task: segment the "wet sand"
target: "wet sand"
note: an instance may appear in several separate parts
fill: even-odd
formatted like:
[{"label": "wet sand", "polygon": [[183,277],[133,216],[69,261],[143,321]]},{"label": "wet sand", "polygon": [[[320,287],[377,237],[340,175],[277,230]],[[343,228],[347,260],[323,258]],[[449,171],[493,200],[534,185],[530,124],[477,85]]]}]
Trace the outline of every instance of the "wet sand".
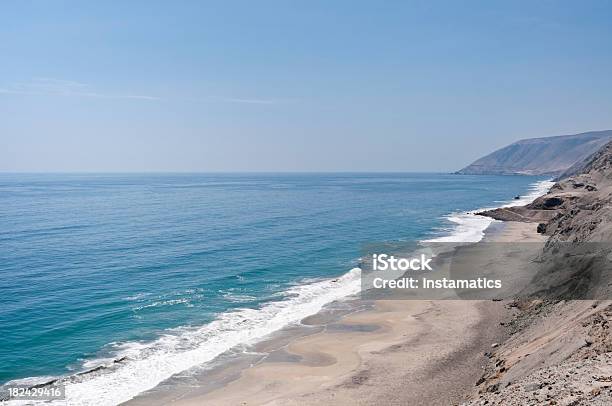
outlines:
[{"label": "wet sand", "polygon": [[[171,386],[164,390],[140,396],[127,404],[224,405],[401,405],[412,404],[445,405],[458,404],[476,391],[475,383],[481,376],[488,359],[484,354],[496,343],[506,339],[500,321],[507,319],[510,312],[502,302],[467,300],[377,300],[367,304],[366,310],[343,314],[314,316],[305,321],[310,327],[274,338],[257,346],[260,356],[235,362],[201,375],[187,387]],[[486,236],[487,241],[511,242],[543,241],[535,231],[536,224],[508,222],[499,230]],[[507,258],[500,258],[500,266],[513,268]]]}]

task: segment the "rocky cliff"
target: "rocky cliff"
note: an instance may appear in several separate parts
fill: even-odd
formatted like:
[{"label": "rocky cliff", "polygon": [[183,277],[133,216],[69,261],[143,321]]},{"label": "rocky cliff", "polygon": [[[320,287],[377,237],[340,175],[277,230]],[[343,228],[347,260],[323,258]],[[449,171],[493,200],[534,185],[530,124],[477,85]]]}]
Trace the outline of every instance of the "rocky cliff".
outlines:
[{"label": "rocky cliff", "polygon": [[[568,299],[582,299],[596,297],[612,297],[612,275],[606,270],[602,271],[601,267],[592,267],[588,261],[593,261],[593,255],[587,255],[591,251],[596,253],[607,250],[604,256],[612,253],[612,142],[609,142],[580,165],[580,172],[556,182],[547,193],[525,206],[503,208],[476,213],[500,220],[509,221],[536,222],[539,233],[549,236],[541,260],[543,264],[547,261],[555,266],[555,272],[542,271],[533,282],[535,288],[547,289],[552,296]],[[559,262],[561,253],[568,257]],[[585,296],[584,289],[588,289],[590,293]]]},{"label": "rocky cliff", "polygon": [[[557,176],[565,172],[577,163],[582,162],[612,139],[612,130],[589,132],[579,134],[527,139],[518,141],[481,158],[456,173],[460,174],[501,174],[546,175]],[[576,173],[582,168],[574,168]]]},{"label": "rocky cliff", "polygon": [[515,221],[536,222],[540,223],[539,232],[551,236],[551,241],[569,241],[573,242],[592,241],[612,241],[612,142],[609,142],[583,162],[579,163],[579,172],[557,181],[548,193],[538,198],[533,202],[525,206],[503,208],[481,212],[479,214],[506,221]]},{"label": "rocky cliff", "polygon": [[[523,207],[501,209],[480,213],[500,220],[514,220],[538,223],[538,231],[548,236],[542,252],[535,261],[542,271],[535,275],[532,282],[538,294],[509,303],[507,307],[516,309],[516,317],[507,323],[509,338],[488,355],[491,360],[483,376],[476,384],[479,394],[466,405],[525,405],[529,404],[566,405],[612,405],[612,273],[611,269],[612,237],[612,141],[574,168],[572,175],[560,179],[546,195]],[[592,266],[595,257],[602,259],[603,266]],[[597,256],[580,255],[596,251]],[[593,294],[585,296],[583,287]],[[555,262],[555,267],[545,267],[550,262]],[[564,248],[570,247],[571,252],[563,253]]]}]

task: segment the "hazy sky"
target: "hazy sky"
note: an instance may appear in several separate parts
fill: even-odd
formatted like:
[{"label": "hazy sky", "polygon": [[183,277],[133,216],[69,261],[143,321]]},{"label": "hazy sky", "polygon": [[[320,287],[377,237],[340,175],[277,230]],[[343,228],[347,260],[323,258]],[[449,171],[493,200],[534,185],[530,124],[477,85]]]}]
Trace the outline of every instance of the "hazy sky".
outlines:
[{"label": "hazy sky", "polygon": [[449,171],[458,169],[480,156],[517,139],[612,128],[612,1],[437,2],[425,1],[165,1],[12,1],[0,2],[0,171]]}]

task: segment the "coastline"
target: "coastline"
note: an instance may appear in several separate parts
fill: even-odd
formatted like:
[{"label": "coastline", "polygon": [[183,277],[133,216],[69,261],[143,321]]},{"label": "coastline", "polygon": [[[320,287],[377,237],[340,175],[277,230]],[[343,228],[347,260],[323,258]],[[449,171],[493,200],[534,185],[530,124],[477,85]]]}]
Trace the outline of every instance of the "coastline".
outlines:
[{"label": "coastline", "polygon": [[113,1],[60,9],[47,2],[11,2],[6,9],[6,60],[0,95],[6,109],[0,165],[0,244],[0,406],[612,406],[612,124],[606,106],[612,103],[610,75],[612,2],[510,4],[489,2],[459,3],[252,3],[156,2],[145,4]]},{"label": "coastline", "polygon": [[[20,383],[32,385],[66,384],[67,403],[98,404],[117,404],[145,399],[162,404],[169,403],[157,400],[168,394],[185,398],[190,396],[187,392],[208,392],[235,380],[244,369],[263,361],[295,359],[293,355],[274,350],[274,346],[294,340],[298,336],[312,335],[321,329],[328,328],[332,320],[338,320],[340,316],[356,312],[373,304],[351,302],[358,287],[352,292],[353,281],[359,282],[359,275],[352,270],[339,276],[310,280],[286,291],[283,300],[269,301],[259,308],[221,313],[219,318],[211,323],[193,326],[163,335],[151,342],[128,341],[119,343],[117,350],[83,363],[83,368],[62,376],[35,376],[23,379]],[[456,212],[450,208],[447,216],[440,212],[436,218],[448,218],[451,228],[430,228],[439,237],[429,241],[448,239],[459,242],[471,242],[481,240],[485,228],[490,235],[495,227],[489,227],[493,220],[467,212]],[[526,192],[522,199],[531,200],[543,185],[542,181],[525,186],[531,193]],[[520,204],[521,200],[501,201],[499,197],[486,201],[495,204]],[[346,330],[346,325],[337,323],[330,328]],[[481,203],[470,207],[483,207],[488,203]]]},{"label": "coastline", "polygon": [[[204,374],[187,385],[173,385],[142,394],[125,404],[132,405],[157,404],[195,405],[200,404],[231,405],[306,405],[322,403],[343,405],[362,404],[458,404],[476,393],[475,382],[480,378],[489,359],[484,355],[494,343],[503,342],[507,333],[499,323],[509,318],[512,312],[503,302],[443,300],[434,301],[382,300],[365,303],[354,300],[351,305],[367,309],[341,314],[309,317],[305,321],[311,331],[298,330],[283,337],[273,338],[255,347],[266,355],[224,366]],[[542,241],[543,237],[536,233],[536,224],[507,222],[485,231],[485,240],[501,242]],[[507,258],[500,258],[500,266],[513,267]]]}]

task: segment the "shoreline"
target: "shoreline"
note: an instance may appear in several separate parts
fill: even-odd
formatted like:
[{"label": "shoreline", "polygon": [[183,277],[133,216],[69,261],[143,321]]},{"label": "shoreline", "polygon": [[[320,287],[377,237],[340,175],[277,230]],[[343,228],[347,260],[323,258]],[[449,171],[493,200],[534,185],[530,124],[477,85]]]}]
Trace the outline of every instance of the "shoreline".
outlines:
[{"label": "shoreline", "polygon": [[[216,389],[234,379],[239,372],[252,365],[268,361],[278,356],[285,357],[278,351],[271,357],[266,354],[268,344],[277,345],[279,336],[286,340],[288,336],[310,335],[318,329],[327,328],[327,324],[322,325],[318,322],[307,326],[303,325],[295,326],[301,320],[316,320],[331,307],[334,317],[338,318],[340,314],[352,313],[356,312],[354,303],[349,305],[350,309],[341,310],[334,308],[338,303],[350,303],[352,294],[346,293],[355,278],[353,269],[340,276],[307,285],[308,287],[322,291],[323,295],[315,294],[318,304],[309,299],[311,291],[304,295],[299,294],[299,304],[304,306],[302,314],[283,326],[277,323],[265,334],[258,329],[258,336],[245,339],[242,343],[219,340],[215,342],[226,350],[211,349],[218,352],[216,356],[210,358],[208,348],[202,346],[189,351],[179,352],[180,358],[169,365],[164,364],[163,353],[159,352],[160,357],[135,357],[133,362],[129,354],[121,353],[109,363],[108,359],[80,373],[57,378],[51,377],[54,381],[66,382],[71,398],[87,401],[101,401],[91,395],[100,390],[104,391],[106,404],[137,404],[143,399],[149,399],[144,404],[155,403],[160,395],[167,400],[166,394],[177,391],[182,397],[189,397],[192,392],[201,388],[208,390]],[[475,212],[454,213],[445,216],[453,225],[452,231],[440,237],[424,241],[452,241],[475,242],[481,240],[485,235],[495,234],[494,229],[501,223],[475,215]],[[541,194],[546,181],[538,181],[530,184],[526,193],[520,200],[506,201],[505,206],[518,204],[530,201]],[[138,392],[130,397],[123,391],[106,391],[105,388],[135,381],[136,375],[142,375],[152,379],[137,379]],[[252,319],[252,315],[232,314],[239,324]],[[210,383],[211,372],[220,374],[218,380]],[[280,305],[280,311],[287,301],[271,302],[270,306]],[[176,346],[181,347],[180,336],[176,335]],[[207,324],[197,331],[206,333]],[[362,300],[356,307],[365,306]],[[168,366],[175,369],[171,375]],[[248,332],[249,327],[245,326],[242,330]],[[86,375],[92,379],[80,379]],[[172,343],[163,342],[165,347]],[[113,373],[104,373],[111,369]],[[233,374],[230,378],[227,371]],[[163,405],[169,402],[158,402]],[[172,402],[176,396],[172,395]]]},{"label": "shoreline", "polygon": [[[281,334],[253,347],[255,352],[262,351],[259,356],[238,357],[228,364],[195,376],[186,383],[175,382],[144,393],[125,403],[129,405],[160,404],[192,405],[201,404],[230,405],[309,405],[323,402],[341,405],[360,404],[405,404],[412,401],[421,404],[458,404],[476,392],[475,382],[480,378],[489,359],[484,355],[494,343],[503,342],[507,333],[499,323],[508,318],[511,312],[502,302],[443,300],[434,301],[398,300],[379,300],[361,304],[356,298],[351,304],[369,308],[355,311],[329,311],[305,319],[306,326]],[[498,223],[485,232],[485,240],[498,242],[541,241],[544,237],[536,233],[535,223]]]}]

